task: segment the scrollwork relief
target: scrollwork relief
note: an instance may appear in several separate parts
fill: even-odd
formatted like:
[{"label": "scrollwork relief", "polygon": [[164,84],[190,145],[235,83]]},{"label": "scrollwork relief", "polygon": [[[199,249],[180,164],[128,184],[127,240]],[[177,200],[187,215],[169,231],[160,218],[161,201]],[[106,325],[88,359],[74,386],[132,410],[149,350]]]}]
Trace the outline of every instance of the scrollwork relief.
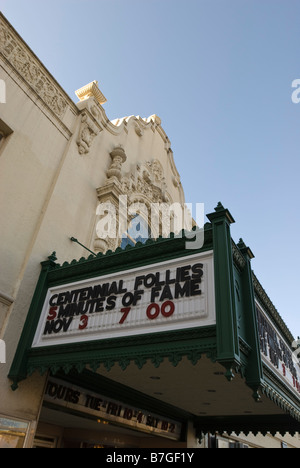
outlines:
[{"label": "scrollwork relief", "polygon": [[[167,187],[163,168],[161,164],[158,160],[154,160],[135,164],[128,173],[124,171],[124,164],[127,159],[124,149],[119,145],[110,154],[112,161],[106,173],[107,179],[104,185],[97,189],[98,199],[100,204],[111,203],[114,207],[117,219],[117,238],[120,233],[120,225],[125,226],[130,222],[130,216],[128,213],[128,207],[140,203],[147,208],[149,214],[152,212],[152,208],[156,204],[160,204],[173,203],[170,195],[167,191]],[[94,244],[94,251],[106,253],[107,250],[115,250],[120,243],[120,239],[102,239],[96,237]],[[120,195],[127,195],[126,219],[120,221],[121,209],[118,203],[120,203]],[[159,235],[155,229],[151,227],[151,233]],[[159,208],[157,215],[159,218]]]},{"label": "scrollwork relief", "polygon": [[99,132],[99,128],[95,125],[92,119],[87,112],[82,112],[81,123],[79,133],[77,140],[78,150],[80,155],[88,154],[91,146],[95,137]]},{"label": "scrollwork relief", "polygon": [[0,50],[3,55],[11,64],[22,77],[34,90],[53,112],[57,117],[62,118],[65,114],[68,105],[67,101],[54,82],[41,65],[20,40],[11,33],[3,21],[0,20]]}]

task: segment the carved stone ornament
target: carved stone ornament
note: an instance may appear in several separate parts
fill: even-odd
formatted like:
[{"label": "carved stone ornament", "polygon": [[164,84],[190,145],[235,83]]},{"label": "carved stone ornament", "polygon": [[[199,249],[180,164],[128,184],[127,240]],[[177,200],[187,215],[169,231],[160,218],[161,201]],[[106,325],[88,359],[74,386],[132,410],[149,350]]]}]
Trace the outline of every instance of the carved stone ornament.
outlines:
[{"label": "carved stone ornament", "polygon": [[91,146],[95,137],[99,132],[99,128],[96,126],[88,112],[84,111],[81,116],[81,121],[78,138],[77,139],[78,150],[80,155],[88,154]]},{"label": "carved stone ornament", "polygon": [[[120,207],[120,197],[126,194],[128,207],[132,204],[136,203],[140,203],[147,207],[149,214],[151,211],[151,204],[160,203],[167,203],[172,204],[171,196],[167,193],[167,187],[162,164],[157,159],[143,163],[139,163],[132,167],[131,171],[126,173],[122,172],[123,165],[126,160],[126,155],[124,149],[119,146],[114,149],[110,154],[112,162],[107,172],[107,179],[104,185],[97,189],[98,200],[100,204],[110,203],[115,207],[116,219],[116,228],[117,236],[125,232],[130,220],[127,211]],[[102,239],[96,236],[94,244],[94,251],[104,253],[108,250],[115,250],[120,244],[121,239],[117,238],[110,239],[109,237]]]},{"label": "carved stone ornament", "polygon": [[166,183],[162,166],[158,160],[154,160],[150,162],[142,163],[137,164],[130,174],[124,174],[121,179],[121,188],[124,194],[130,196],[131,199],[143,197],[147,197],[149,203],[167,202],[168,196],[166,193]]},{"label": "carved stone ornament", "polygon": [[25,45],[0,17],[0,52],[9,62],[21,76],[34,90],[53,112],[58,117],[61,119],[65,114],[68,104],[68,103],[64,96],[60,91],[54,80],[48,72],[43,68],[41,63],[33,55],[29,49]]},{"label": "carved stone ornament", "polygon": [[127,158],[124,149],[121,147],[116,147],[110,154],[112,161],[112,163],[108,171],[107,170],[107,175],[108,179],[115,177],[120,181],[121,179],[121,174],[122,166],[126,160]]},{"label": "carved stone ornament", "polygon": [[159,161],[155,160],[152,162],[147,164],[152,173],[154,177],[155,182],[161,182],[163,178],[163,169]]}]

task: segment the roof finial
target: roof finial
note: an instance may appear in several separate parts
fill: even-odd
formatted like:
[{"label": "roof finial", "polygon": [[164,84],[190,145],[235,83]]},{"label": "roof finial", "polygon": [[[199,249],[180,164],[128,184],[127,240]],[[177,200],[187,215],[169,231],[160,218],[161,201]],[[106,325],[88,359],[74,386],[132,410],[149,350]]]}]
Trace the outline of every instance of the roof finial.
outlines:
[{"label": "roof finial", "polygon": [[76,95],[80,101],[83,101],[91,97],[93,97],[97,100],[100,105],[104,105],[103,104],[108,101],[100,90],[98,86],[98,81],[94,80],[94,81],[88,84],[76,91],[75,92]]},{"label": "roof finial", "polygon": [[225,209],[222,203],[220,201],[215,209],[215,211],[220,211]]}]

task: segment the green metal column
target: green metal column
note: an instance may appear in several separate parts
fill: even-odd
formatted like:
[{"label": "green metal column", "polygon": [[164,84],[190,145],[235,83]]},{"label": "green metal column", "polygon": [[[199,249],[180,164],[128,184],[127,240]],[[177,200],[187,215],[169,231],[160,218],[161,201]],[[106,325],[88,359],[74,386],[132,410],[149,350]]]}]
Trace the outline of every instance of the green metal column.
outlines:
[{"label": "green metal column", "polygon": [[247,341],[251,348],[251,352],[248,359],[248,363],[246,375],[247,384],[254,390],[253,396],[257,402],[260,400],[259,390],[261,386],[263,378],[263,372],[259,341],[258,324],[255,303],[255,299],[251,261],[254,257],[254,256],[250,248],[246,246],[241,238],[237,246],[244,257],[246,262],[246,265],[242,273],[243,290],[244,300],[244,321],[246,325],[247,335]]},{"label": "green metal column", "polygon": [[226,369],[226,378],[231,381],[234,377],[234,370],[239,368],[241,363],[240,358],[239,341],[235,300],[232,247],[232,243],[230,229],[230,225],[235,222],[230,212],[219,203],[215,210],[215,212],[207,215],[212,224],[213,232],[214,265],[215,283],[215,289],[217,328],[217,359]]}]

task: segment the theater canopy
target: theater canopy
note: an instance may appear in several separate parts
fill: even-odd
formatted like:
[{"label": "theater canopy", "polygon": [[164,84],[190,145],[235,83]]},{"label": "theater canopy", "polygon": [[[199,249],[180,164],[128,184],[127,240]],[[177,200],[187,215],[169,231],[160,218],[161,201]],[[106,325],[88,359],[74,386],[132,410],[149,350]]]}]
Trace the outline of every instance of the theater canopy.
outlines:
[{"label": "theater canopy", "polygon": [[[96,394],[106,394],[121,406],[122,401],[155,415],[163,415],[176,426],[176,434],[167,436],[180,438],[185,423],[192,419],[200,436],[202,432],[287,432],[294,433],[300,430],[300,369],[292,346],[293,338],[251,270],[252,251],[241,241],[237,246],[230,237],[230,224],[234,221],[229,211],[219,204],[214,213],[208,215],[210,222],[205,225],[205,242],[202,248],[197,250],[186,249],[186,238],[171,235],[169,239],[152,240],[102,255],[58,265],[54,254],[43,263],[40,276],[9,376],[13,383],[12,388],[16,391],[20,382],[36,371],[43,374],[49,371],[55,388],[55,382],[67,382],[73,391],[83,395],[83,387]],[[46,397],[51,405],[51,389]],[[79,411],[79,396],[74,409]]]}]

